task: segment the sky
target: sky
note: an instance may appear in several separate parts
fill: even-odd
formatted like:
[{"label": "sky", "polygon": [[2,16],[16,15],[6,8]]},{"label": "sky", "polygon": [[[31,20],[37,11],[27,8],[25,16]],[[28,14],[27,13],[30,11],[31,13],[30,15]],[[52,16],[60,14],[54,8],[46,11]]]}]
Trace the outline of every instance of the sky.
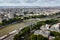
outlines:
[{"label": "sky", "polygon": [[60,0],[0,0],[0,6],[46,6],[44,7],[53,6],[60,6]]}]

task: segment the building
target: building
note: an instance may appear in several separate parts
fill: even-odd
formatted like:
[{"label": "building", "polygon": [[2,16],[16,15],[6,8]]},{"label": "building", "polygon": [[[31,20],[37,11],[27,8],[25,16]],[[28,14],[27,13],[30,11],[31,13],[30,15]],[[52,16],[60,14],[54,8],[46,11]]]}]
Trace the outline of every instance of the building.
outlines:
[{"label": "building", "polygon": [[14,18],[14,14],[12,13],[8,13],[8,18],[10,19]]},{"label": "building", "polygon": [[41,35],[45,37],[48,37],[50,35],[50,31],[44,30],[37,30],[33,33],[36,35]]},{"label": "building", "polygon": [[50,29],[52,31],[60,32],[60,23],[59,23],[52,25]]},{"label": "building", "polygon": [[49,30],[50,25],[46,24],[47,25],[43,25],[39,28],[42,30]]}]

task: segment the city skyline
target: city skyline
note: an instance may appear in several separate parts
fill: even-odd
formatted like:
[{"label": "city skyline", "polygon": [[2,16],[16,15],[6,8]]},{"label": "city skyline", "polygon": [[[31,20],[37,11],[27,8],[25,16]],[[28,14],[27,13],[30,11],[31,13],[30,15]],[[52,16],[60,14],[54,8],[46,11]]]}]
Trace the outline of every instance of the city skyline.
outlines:
[{"label": "city skyline", "polygon": [[42,7],[40,6],[47,7],[52,6],[50,7],[55,6],[60,6],[60,0],[0,0],[0,6],[38,6]]}]

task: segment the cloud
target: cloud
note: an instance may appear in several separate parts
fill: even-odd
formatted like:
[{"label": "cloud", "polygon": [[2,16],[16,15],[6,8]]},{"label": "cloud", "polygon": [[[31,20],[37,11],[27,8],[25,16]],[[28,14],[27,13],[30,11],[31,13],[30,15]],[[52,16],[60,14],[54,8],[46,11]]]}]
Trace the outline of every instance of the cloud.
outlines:
[{"label": "cloud", "polygon": [[29,3],[33,3],[39,0],[25,0],[25,2]]},{"label": "cloud", "polygon": [[0,6],[60,6],[60,0],[0,0]]}]

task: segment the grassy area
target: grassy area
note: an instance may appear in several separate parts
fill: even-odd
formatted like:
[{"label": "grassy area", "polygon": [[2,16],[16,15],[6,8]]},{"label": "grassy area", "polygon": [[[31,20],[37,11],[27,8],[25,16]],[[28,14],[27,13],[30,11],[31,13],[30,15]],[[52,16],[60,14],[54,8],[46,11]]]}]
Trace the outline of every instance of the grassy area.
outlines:
[{"label": "grassy area", "polygon": [[7,34],[12,31],[18,29],[18,28],[30,25],[30,23],[38,22],[35,20],[25,20],[24,22],[11,25],[8,26],[1,29],[0,30],[0,37]]},{"label": "grassy area", "polygon": [[[31,23],[34,23],[37,22],[37,20],[24,20],[24,22],[21,23],[12,24],[12,25],[10,25],[3,28],[2,29],[0,29],[0,37],[7,34],[12,31],[15,30],[21,27],[27,26],[30,25]],[[49,20],[52,19],[52,18],[40,18],[42,22],[42,20]],[[55,18],[56,19],[60,20],[60,18]],[[53,18],[54,19],[54,18]]]}]

